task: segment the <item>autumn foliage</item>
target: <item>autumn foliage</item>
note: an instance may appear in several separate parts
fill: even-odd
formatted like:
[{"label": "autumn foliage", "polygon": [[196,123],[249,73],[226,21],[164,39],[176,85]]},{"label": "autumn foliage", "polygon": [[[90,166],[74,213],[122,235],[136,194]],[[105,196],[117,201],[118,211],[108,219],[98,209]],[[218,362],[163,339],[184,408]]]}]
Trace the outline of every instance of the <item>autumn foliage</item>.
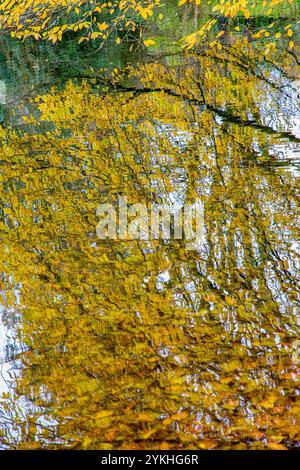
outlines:
[{"label": "autumn foliage", "polygon": [[[112,0],[107,2],[82,0],[46,0],[42,2],[31,0],[6,0],[0,2],[0,23],[2,31],[9,31],[12,36],[21,39],[32,37],[36,39],[45,39],[54,42],[60,41],[66,32],[77,32],[80,41],[98,40],[103,43],[112,35],[117,44],[131,33],[139,32],[140,38],[142,34],[140,26],[158,17],[163,20],[160,8],[163,2],[159,0]],[[216,22],[215,16],[231,19],[238,17],[249,19],[259,4],[261,14],[272,17],[273,10],[293,4],[295,0],[271,0],[259,2],[244,0],[215,0],[208,3],[210,11],[207,20],[198,28],[184,39],[183,44],[190,49],[205,39]],[[200,0],[179,0],[178,5],[179,11],[191,3],[195,9],[195,15],[201,17],[203,4],[207,3]],[[155,44],[153,39],[146,39],[144,43],[148,46]],[[289,47],[293,47],[292,40]]]}]

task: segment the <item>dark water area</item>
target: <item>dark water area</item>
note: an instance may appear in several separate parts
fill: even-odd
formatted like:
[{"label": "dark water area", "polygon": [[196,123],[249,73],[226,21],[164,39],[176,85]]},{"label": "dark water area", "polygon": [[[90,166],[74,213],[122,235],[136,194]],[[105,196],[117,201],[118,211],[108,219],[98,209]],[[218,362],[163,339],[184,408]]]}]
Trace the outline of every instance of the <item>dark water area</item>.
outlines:
[{"label": "dark water area", "polygon": [[[300,252],[299,220],[300,176],[300,73],[298,57],[283,46],[266,58],[259,55],[258,49],[238,36],[219,50],[205,46],[195,53],[163,53],[129,52],[129,45],[99,49],[69,40],[59,46],[3,40],[0,46],[0,129],[2,143],[0,153],[0,288],[0,449],[294,449],[300,446],[300,288],[299,284]],[[100,204],[117,205],[121,196],[131,204],[191,204],[202,201],[204,226],[198,245],[189,250],[185,239],[99,239],[95,230],[99,221],[96,212]]]}]

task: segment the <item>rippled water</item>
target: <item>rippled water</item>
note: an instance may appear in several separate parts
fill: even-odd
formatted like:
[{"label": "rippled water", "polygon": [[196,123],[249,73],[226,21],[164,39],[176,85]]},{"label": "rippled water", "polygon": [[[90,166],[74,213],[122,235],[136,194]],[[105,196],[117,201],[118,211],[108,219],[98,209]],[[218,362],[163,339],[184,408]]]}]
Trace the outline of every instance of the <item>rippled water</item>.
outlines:
[{"label": "rippled water", "polygon": [[[93,55],[85,61],[72,50],[67,57],[22,45],[2,53],[0,176],[1,303],[0,318],[0,443],[2,448],[174,449],[179,448],[296,448],[300,444],[299,365],[299,189],[300,136],[299,69],[295,57],[284,49],[268,59],[258,60],[256,48],[238,41],[217,52],[206,47],[198,54],[147,59],[133,66],[117,57]],[[200,248],[187,251],[185,240],[98,240],[96,208],[102,203],[116,204],[120,195],[132,203],[166,203],[176,200],[189,204],[200,198],[204,207],[204,236]]]}]

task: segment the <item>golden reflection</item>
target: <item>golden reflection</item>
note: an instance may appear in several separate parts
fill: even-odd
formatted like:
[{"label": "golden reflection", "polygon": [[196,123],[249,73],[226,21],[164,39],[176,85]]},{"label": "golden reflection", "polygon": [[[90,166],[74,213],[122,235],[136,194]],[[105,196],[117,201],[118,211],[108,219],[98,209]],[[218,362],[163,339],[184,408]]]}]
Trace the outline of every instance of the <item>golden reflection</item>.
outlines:
[{"label": "golden reflection", "polygon": [[[285,448],[300,445],[299,366],[292,361],[292,343],[299,338],[299,176],[291,158],[288,170],[280,164],[299,152],[299,136],[291,129],[293,116],[298,112],[293,85],[297,71],[291,55],[282,53],[279,68],[274,58],[258,64],[254,49],[232,48],[188,56],[179,63],[153,63],[109,72],[101,71],[81,82],[73,81],[17,104],[11,112],[9,129],[1,129],[1,294],[6,327],[15,329],[19,344],[12,348],[12,388],[1,397],[0,443],[19,448],[163,449],[188,448]],[[186,251],[184,240],[144,241],[98,240],[96,209],[101,202],[115,201],[120,194],[128,197],[129,202],[164,202],[175,196],[186,203],[200,197],[205,207],[205,240],[201,251]]]}]

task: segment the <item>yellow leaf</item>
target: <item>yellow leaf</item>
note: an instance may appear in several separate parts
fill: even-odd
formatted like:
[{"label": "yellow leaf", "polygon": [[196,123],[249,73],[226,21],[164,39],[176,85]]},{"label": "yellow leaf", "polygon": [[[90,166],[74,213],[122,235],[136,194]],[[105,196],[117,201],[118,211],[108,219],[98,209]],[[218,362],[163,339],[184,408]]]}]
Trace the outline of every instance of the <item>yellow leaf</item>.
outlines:
[{"label": "yellow leaf", "polygon": [[249,19],[250,15],[250,14],[249,10],[245,9],[244,11],[244,15],[246,19]]},{"label": "yellow leaf", "polygon": [[278,443],[269,443],[267,444],[269,449],[274,450],[287,450],[287,447],[282,444]]},{"label": "yellow leaf", "polygon": [[114,414],[113,413],[111,410],[101,410],[103,411],[97,412],[94,416],[96,420],[101,419],[106,418]]},{"label": "yellow leaf", "polygon": [[101,31],[106,30],[108,28],[108,24],[105,22],[104,22],[100,24],[98,22],[98,26]]},{"label": "yellow leaf", "polygon": [[153,40],[149,39],[145,40],[143,42],[146,47],[148,47],[154,45],[155,43]]},{"label": "yellow leaf", "polygon": [[228,296],[225,296],[225,300],[227,304],[231,306],[235,305],[235,301],[232,297]]}]

